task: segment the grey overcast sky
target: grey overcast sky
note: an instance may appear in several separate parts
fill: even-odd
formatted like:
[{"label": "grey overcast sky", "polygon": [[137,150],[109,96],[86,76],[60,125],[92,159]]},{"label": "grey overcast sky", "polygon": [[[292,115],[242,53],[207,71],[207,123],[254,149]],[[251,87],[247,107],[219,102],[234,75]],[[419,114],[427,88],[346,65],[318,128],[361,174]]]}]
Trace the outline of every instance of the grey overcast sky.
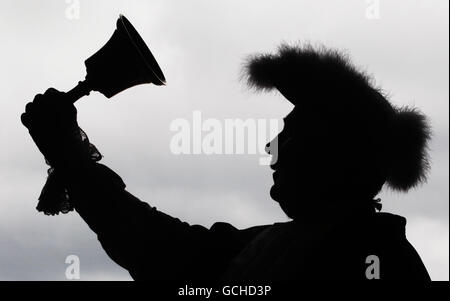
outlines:
[{"label": "grey overcast sky", "polygon": [[0,51],[2,99],[0,103],[0,184],[0,280],[65,280],[65,258],[72,253],[80,257],[81,280],[130,280],[129,274],[106,257],[94,235],[76,213],[54,217],[47,217],[35,211],[37,197],[45,180],[46,165],[18,118],[27,102],[50,86],[67,91],[85,76],[84,60],[105,43],[114,30],[117,17],[122,13],[130,19],[154,53],[165,73],[168,83],[166,87],[143,85],[128,90],[108,100],[96,92],[77,103],[79,124],[105,156],[103,162],[121,175],[132,193],[161,210],[188,222],[209,226],[216,221],[230,222],[239,228],[287,220],[268,194],[272,179],[269,168],[258,164],[259,155],[175,156],[168,147],[174,133],[169,130],[170,123],[177,118],[192,119],[193,110],[199,110],[204,118],[271,118],[282,119],[292,108],[279,94],[253,94],[238,80],[243,59],[249,54],[262,51],[273,51],[280,42],[308,41],[347,50],[355,63],[374,75],[377,83],[387,91],[394,103],[417,106],[431,118],[434,132],[431,148],[433,162],[429,183],[405,195],[386,191],[382,192],[383,210],[403,215],[408,219],[407,235],[422,257],[434,280],[449,280],[449,175],[448,0],[379,0],[379,18],[373,19],[373,1],[357,0],[272,1],[262,0],[164,1],[0,0],[0,35],[3,43]]}]

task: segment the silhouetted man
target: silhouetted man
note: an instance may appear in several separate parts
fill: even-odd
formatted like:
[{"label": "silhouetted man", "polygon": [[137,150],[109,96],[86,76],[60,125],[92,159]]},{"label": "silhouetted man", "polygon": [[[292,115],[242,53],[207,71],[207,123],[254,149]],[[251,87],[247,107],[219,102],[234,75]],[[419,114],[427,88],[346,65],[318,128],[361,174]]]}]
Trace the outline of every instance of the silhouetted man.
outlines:
[{"label": "silhouetted man", "polygon": [[[215,223],[210,229],[197,225],[190,225],[156,210],[129,193],[120,177],[107,167],[96,162],[102,157],[78,126],[75,107],[65,100],[65,94],[51,89],[27,105],[21,120],[53,169],[41,194],[38,210],[51,214],[76,210],[95,233],[108,255],[118,264],[128,270],[134,279],[312,280],[330,277],[345,280],[374,279],[401,280],[429,280],[428,274],[418,254],[405,237],[405,218],[387,213],[379,213],[382,204],[375,198],[385,184],[398,191],[406,191],[424,181],[428,167],[427,146],[429,131],[425,116],[415,109],[393,107],[379,90],[373,87],[370,78],[355,68],[346,57],[334,50],[281,46],[277,54],[252,56],[245,69],[249,85],[258,90],[277,90],[295,106],[285,120],[285,128],[267,148],[270,153],[277,149],[277,161],[271,166],[275,171],[271,196],[293,221],[239,230],[227,223]],[[368,270],[369,263],[378,265]]]}]

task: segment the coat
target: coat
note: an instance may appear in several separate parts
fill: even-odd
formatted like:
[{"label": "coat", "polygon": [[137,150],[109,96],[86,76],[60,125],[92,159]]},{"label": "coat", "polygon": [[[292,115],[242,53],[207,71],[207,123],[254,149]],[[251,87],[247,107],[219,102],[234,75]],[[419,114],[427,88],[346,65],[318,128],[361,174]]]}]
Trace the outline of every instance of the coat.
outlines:
[{"label": "coat", "polygon": [[209,228],[199,225],[191,225],[157,210],[128,192],[121,178],[106,166],[96,163],[67,175],[68,189],[77,211],[95,233],[103,248],[113,261],[128,270],[134,280],[157,280],[259,280],[263,281],[284,280],[304,281],[313,280],[363,280],[371,278],[390,280],[430,280],[429,275],[420,257],[405,235],[406,218],[388,213],[374,213],[369,216],[338,216],[332,220],[319,221],[315,224],[306,224],[296,221],[257,226],[245,229],[238,229],[228,223],[218,222]]}]

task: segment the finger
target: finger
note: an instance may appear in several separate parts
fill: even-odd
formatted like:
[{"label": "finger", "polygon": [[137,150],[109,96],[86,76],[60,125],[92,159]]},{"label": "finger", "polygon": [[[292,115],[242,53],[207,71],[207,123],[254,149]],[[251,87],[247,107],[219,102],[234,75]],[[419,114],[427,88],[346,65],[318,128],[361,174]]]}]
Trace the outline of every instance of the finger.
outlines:
[{"label": "finger", "polygon": [[52,88],[47,89],[45,93],[43,94],[46,95],[53,95],[63,93],[61,92],[56,89],[51,87]]},{"label": "finger", "polygon": [[31,113],[34,109],[35,104],[31,102],[30,102],[26,104],[25,109],[25,113]]},{"label": "finger", "polygon": [[30,124],[30,118],[28,114],[27,113],[23,113],[21,116],[21,121],[24,126],[28,128]]},{"label": "finger", "polygon": [[37,105],[38,105],[42,102],[43,98],[44,98],[42,94],[38,94],[34,96],[33,103]]},{"label": "finger", "polygon": [[66,102],[61,101],[65,98],[66,94],[63,92],[59,91],[54,88],[48,88],[44,94],[44,99],[43,103],[48,104],[55,105],[60,107],[61,104]]}]

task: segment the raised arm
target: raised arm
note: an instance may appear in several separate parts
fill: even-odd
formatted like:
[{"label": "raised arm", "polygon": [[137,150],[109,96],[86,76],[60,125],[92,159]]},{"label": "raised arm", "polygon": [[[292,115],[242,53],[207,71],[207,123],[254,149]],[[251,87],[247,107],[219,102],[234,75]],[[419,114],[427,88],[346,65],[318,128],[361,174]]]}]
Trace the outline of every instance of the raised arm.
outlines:
[{"label": "raised arm", "polygon": [[259,232],[259,227],[248,230],[238,230],[227,223],[216,223],[210,229],[197,225],[190,225],[150,207],[147,203],[141,201],[128,192],[118,176],[106,166],[96,163],[78,174],[77,179],[71,178],[69,188],[75,200],[75,208],[81,216],[95,233],[108,255],[117,263],[128,270],[134,279],[218,279],[225,269],[229,260],[235,256],[253,236]]},{"label": "raised arm", "polygon": [[70,103],[64,101],[65,94],[50,88],[44,95],[37,95],[32,103],[27,104],[26,111],[22,116],[22,122],[29,130],[31,136],[40,150],[57,174],[59,183],[67,190],[69,202],[97,235],[100,242],[107,253],[114,261],[129,271],[133,279],[218,279],[225,269],[229,260],[235,256],[251,239],[265,227],[255,227],[245,230],[238,230],[227,223],[216,223],[210,229],[196,225],[190,225],[156,210],[138,199],[125,190],[125,185],[120,177],[109,168],[96,162],[80,140],[75,107]]}]

